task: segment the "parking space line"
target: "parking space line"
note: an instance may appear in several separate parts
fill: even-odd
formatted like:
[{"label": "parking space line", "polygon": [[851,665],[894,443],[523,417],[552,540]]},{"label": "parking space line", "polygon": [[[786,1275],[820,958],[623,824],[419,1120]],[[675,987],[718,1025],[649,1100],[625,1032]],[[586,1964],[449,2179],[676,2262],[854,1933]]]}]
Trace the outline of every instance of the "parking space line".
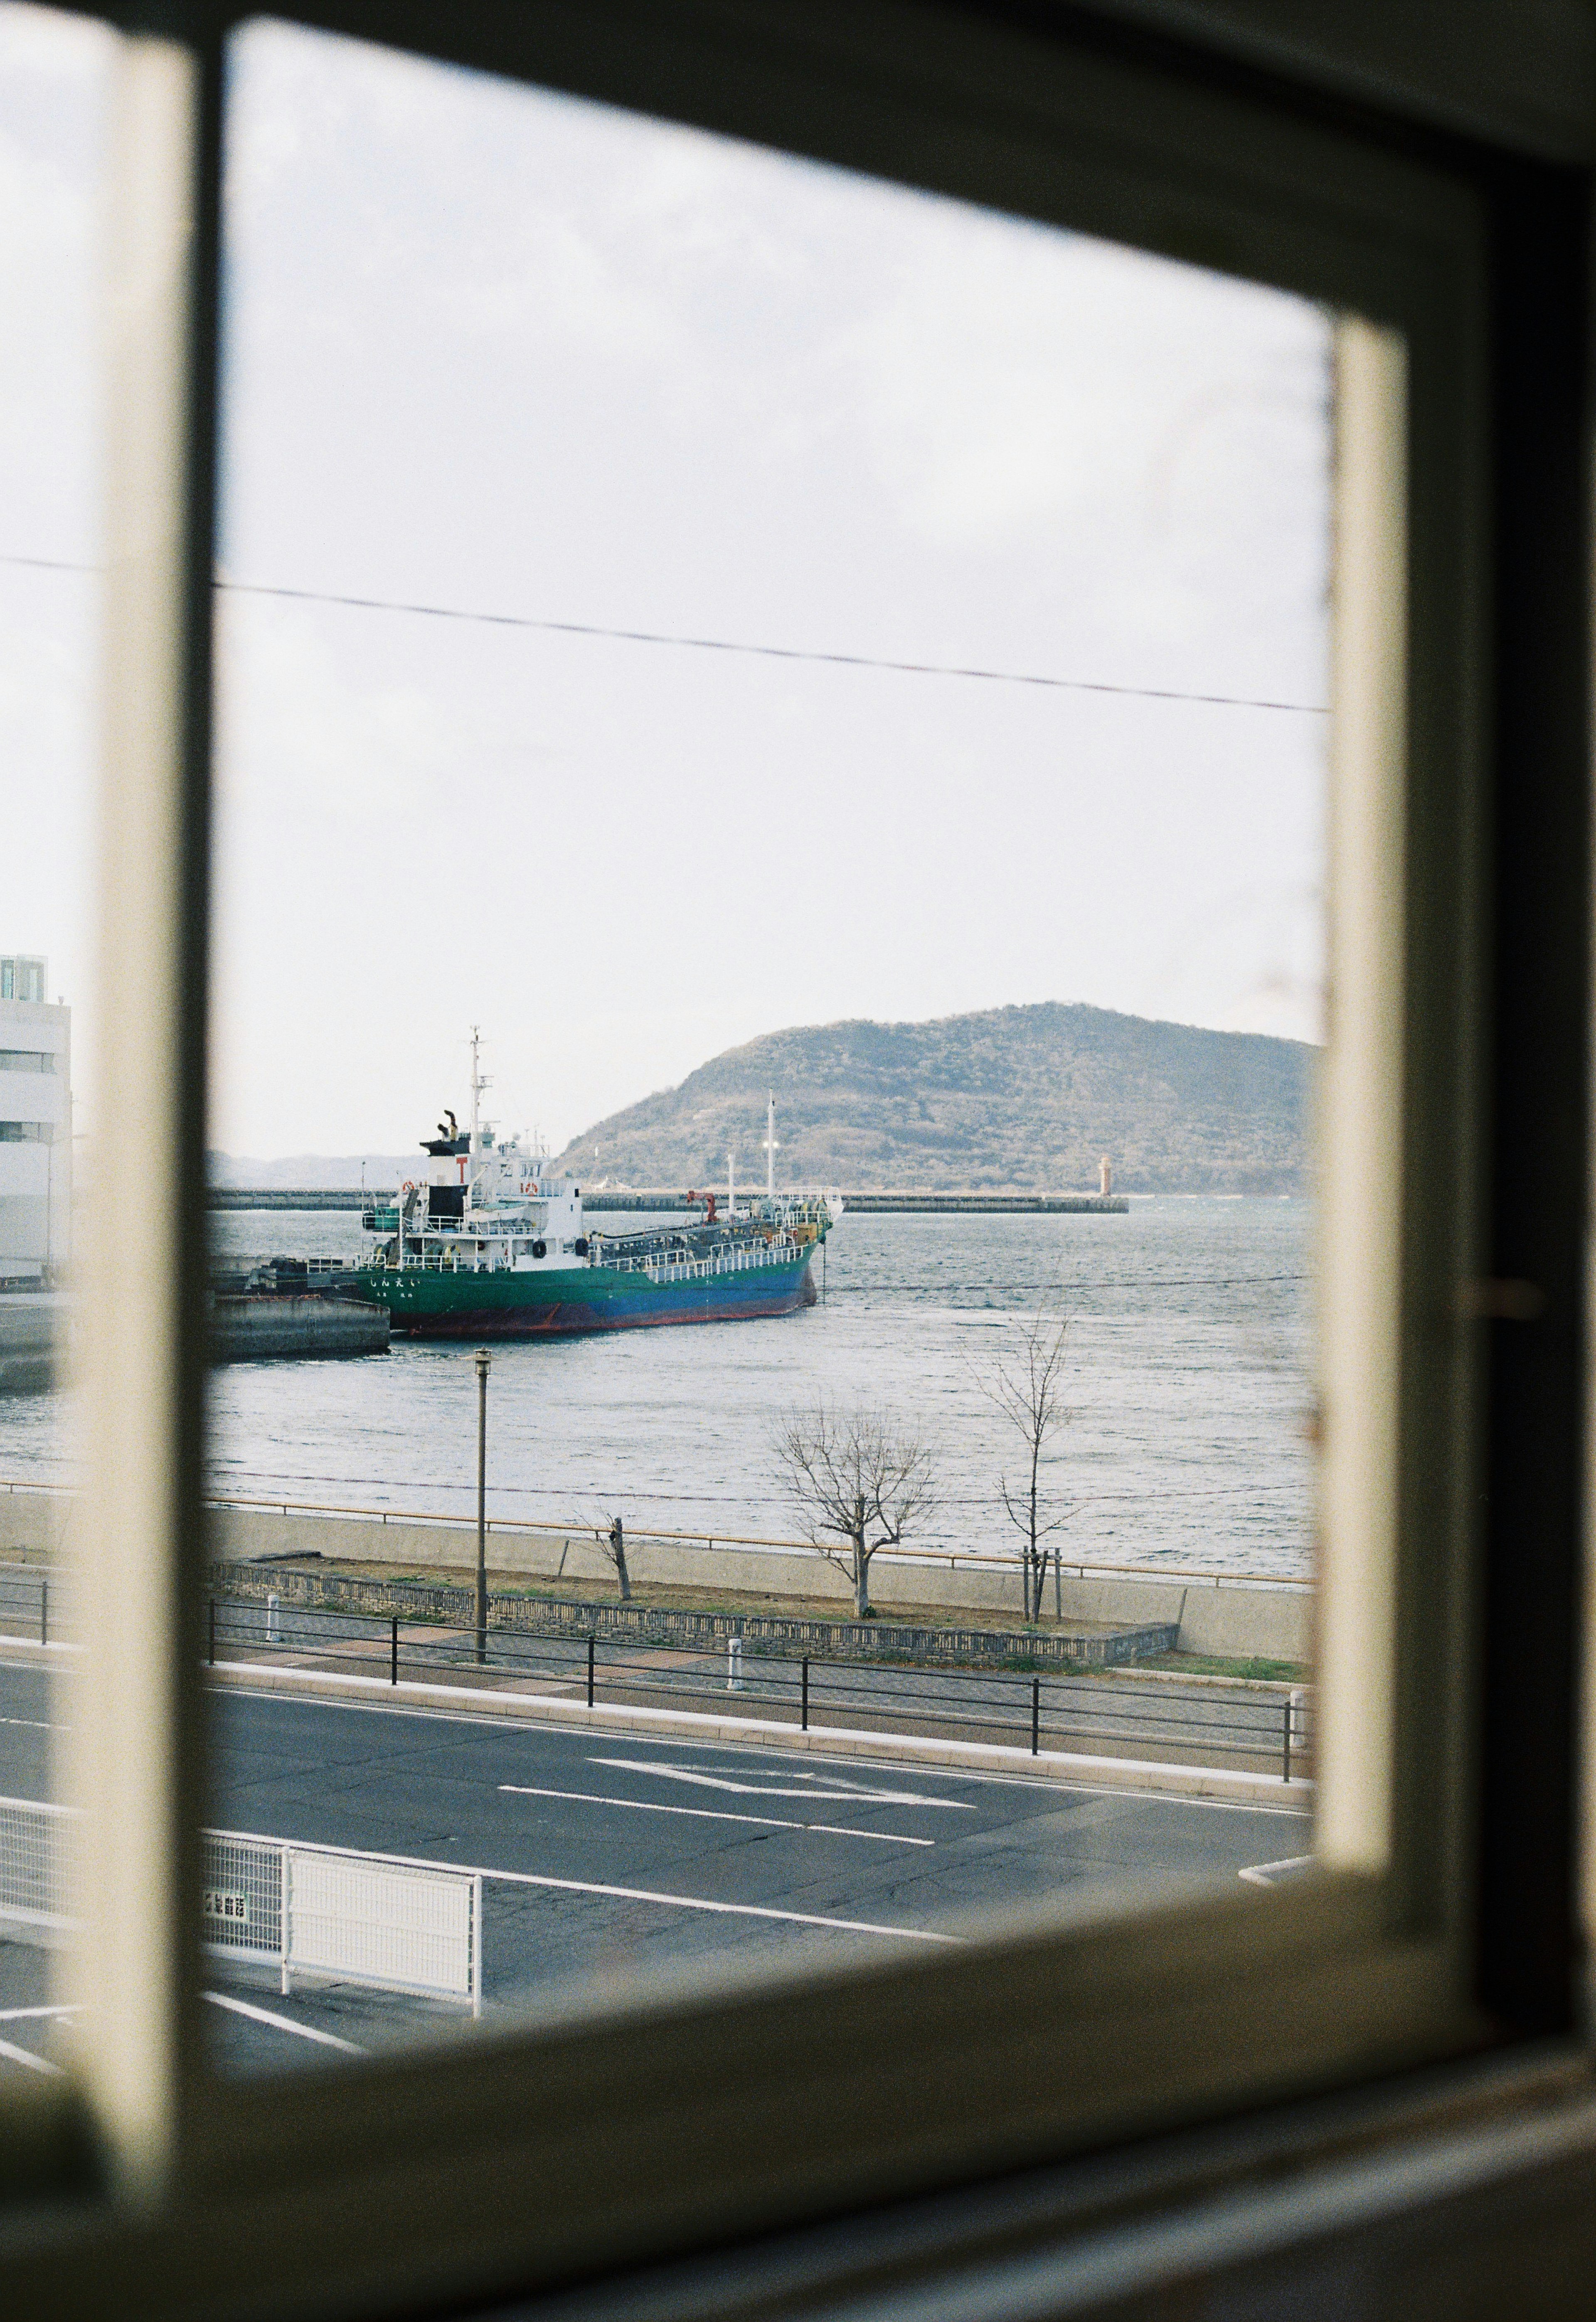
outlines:
[{"label": "parking space line", "polygon": [[205,1989],[201,1996],[214,2005],[266,2026],[355,2055],[366,2054],[367,2051],[357,2043],[230,1996]]},{"label": "parking space line", "polygon": [[832,1916],[684,1897],[679,1895],[520,1872],[483,1869],[479,1874],[483,1879],[723,1915],[740,1915],[927,1943],[961,1944],[970,1940],[966,1937],[898,1925],[860,1922]]},{"label": "parking space line", "polygon": [[9,2041],[0,2039],[0,2056],[39,2072],[53,2076],[60,2076],[63,2068],[50,2060]]}]

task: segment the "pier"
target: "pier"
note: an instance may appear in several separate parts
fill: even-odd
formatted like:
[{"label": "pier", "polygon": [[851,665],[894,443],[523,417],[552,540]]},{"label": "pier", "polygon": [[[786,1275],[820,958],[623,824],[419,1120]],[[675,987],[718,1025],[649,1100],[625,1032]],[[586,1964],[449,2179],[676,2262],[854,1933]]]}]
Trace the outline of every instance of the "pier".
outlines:
[{"label": "pier", "polygon": [[338,1295],[257,1294],[212,1295],[211,1360],[219,1363],[256,1360],[337,1359],[388,1352],[391,1329],[386,1307]]}]

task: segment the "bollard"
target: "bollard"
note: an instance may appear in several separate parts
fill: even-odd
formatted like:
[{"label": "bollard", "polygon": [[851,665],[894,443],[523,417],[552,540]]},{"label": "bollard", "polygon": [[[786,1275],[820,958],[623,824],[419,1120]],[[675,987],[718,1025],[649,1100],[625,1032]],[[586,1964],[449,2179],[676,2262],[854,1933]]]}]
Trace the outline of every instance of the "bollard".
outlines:
[{"label": "bollard", "polygon": [[1289,1784],[1291,1778],[1292,1706],[1290,1696],[1282,1704],[1282,1781]]},{"label": "bollard", "polygon": [[398,1679],[398,1616],[395,1614],[391,1621],[390,1659],[390,1683],[397,1686]]},{"label": "bollard", "polygon": [[1032,1713],[1031,1753],[1035,1756],[1039,1753],[1039,1702],[1040,1682],[1039,1677],[1034,1677],[1032,1687]]},{"label": "bollard", "polygon": [[805,1657],[802,1662],[801,1692],[801,1730],[807,1731],[808,1726],[808,1686],[809,1666],[808,1658]]},{"label": "bollard", "polygon": [[267,1603],[267,1641],[269,1646],[281,1642],[280,1600],[276,1593],[269,1593]]},{"label": "bollard", "polygon": [[727,1639],[727,1671],[726,1690],[735,1692],[743,1690],[742,1672],[743,1641],[740,1634],[734,1634]]},{"label": "bollard", "polygon": [[211,1665],[214,1667],[216,1657],[216,1614],[215,1601],[214,1596],[209,1599],[208,1609],[208,1658]]},{"label": "bollard", "polygon": [[1290,1781],[1293,1754],[1300,1756],[1306,1746],[1307,1694],[1305,1688],[1296,1687],[1290,1692],[1285,1706],[1283,1751],[1284,1780]]},{"label": "bollard", "polygon": [[47,1646],[49,1639],[48,1620],[48,1577],[44,1576],[41,1579],[41,1625],[40,1641],[41,1647]]},{"label": "bollard", "polygon": [[590,1709],[594,1706],[595,1690],[595,1639],[591,1635],[588,1641],[587,1688],[587,1705]]}]

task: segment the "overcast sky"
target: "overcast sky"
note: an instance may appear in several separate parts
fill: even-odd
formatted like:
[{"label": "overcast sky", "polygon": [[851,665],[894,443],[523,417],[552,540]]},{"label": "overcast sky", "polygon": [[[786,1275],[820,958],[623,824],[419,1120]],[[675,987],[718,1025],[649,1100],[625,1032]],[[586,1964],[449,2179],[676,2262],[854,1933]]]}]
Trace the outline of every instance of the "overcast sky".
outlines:
[{"label": "overcast sky", "polygon": [[[235,42],[229,162],[223,578],[547,621],[1311,706],[1287,712],[837,666],[223,592],[214,1144],[237,1154],[401,1150],[464,1094],[466,1028],[481,1022],[502,1125],[539,1128],[552,1146],[733,1044],[780,1026],[855,1015],[912,1019],[1016,1001],[1078,1001],[1203,1024],[1318,1037],[1327,544],[1327,324],[1302,301],[679,129],[260,24]],[[0,23],[0,553],[93,562],[95,220],[105,36],[8,5]],[[0,947],[47,950],[53,985],[82,1007],[90,992],[85,795],[93,748],[93,581],[0,563],[0,728],[8,800],[0,867]]]}]

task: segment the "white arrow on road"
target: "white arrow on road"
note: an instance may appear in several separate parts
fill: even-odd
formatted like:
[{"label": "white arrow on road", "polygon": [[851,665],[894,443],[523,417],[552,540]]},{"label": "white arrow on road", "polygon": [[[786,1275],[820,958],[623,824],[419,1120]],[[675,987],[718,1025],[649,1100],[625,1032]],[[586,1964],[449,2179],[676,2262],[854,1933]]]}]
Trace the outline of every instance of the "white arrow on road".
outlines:
[{"label": "white arrow on road", "polygon": [[[856,1803],[861,1801],[963,1811],[978,1811],[972,1803],[852,1783],[834,1777],[825,1778],[829,1787],[792,1787],[763,1782],[750,1782],[653,1761],[594,1756],[588,1762],[745,1796]],[[823,1778],[808,1776],[808,1783],[818,1783]]]}]

